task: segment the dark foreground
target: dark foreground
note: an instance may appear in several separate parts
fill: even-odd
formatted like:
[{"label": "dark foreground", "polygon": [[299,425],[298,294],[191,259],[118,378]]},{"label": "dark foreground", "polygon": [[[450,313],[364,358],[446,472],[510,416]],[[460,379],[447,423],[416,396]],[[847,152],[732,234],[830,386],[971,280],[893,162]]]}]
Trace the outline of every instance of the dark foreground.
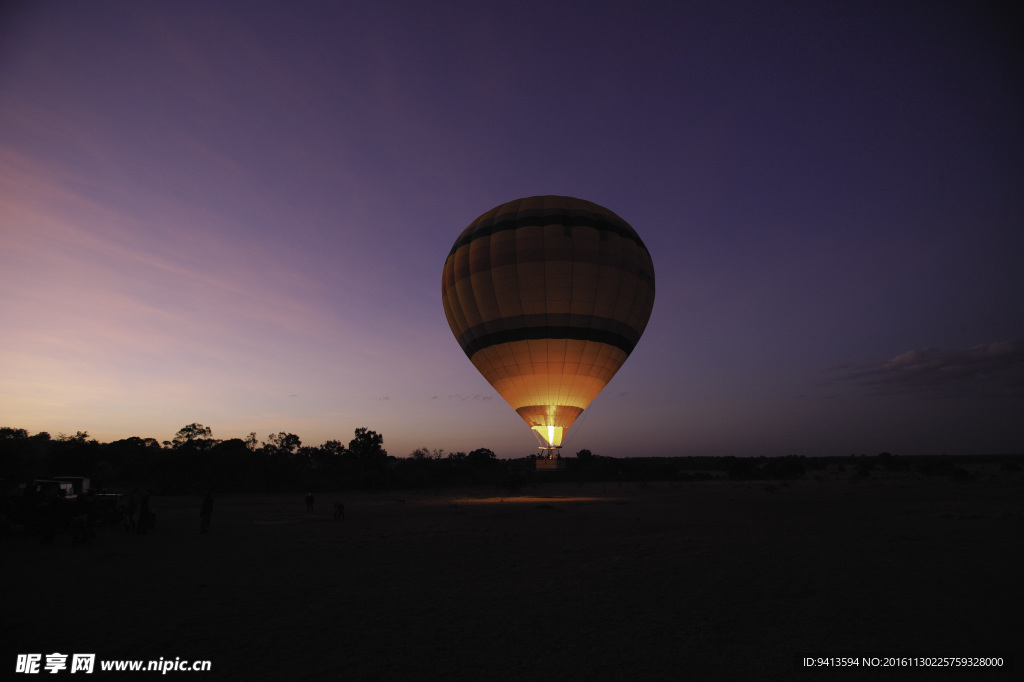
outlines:
[{"label": "dark foreground", "polygon": [[[516,497],[493,496],[494,490],[345,495],[346,521],[332,521],[332,497],[319,496],[310,515],[301,495],[217,497],[210,534],[200,535],[200,498],[153,498],[158,527],[143,537],[104,526],[90,545],[72,545],[66,534],[47,546],[34,537],[0,537],[4,559],[3,678],[14,671],[18,653],[96,653],[97,659],[210,660],[212,672],[167,672],[178,679],[511,680],[1019,679],[1024,638],[1022,552],[1024,533],[1024,474],[992,471],[965,481],[923,478],[909,472],[861,478],[835,473],[783,484],[713,481],[671,484],[569,484],[531,488]],[[797,655],[844,655],[1014,656],[1017,670],[798,670]],[[90,679],[128,676],[96,671]],[[83,677],[66,671],[46,678]],[[133,678],[156,679],[154,671]]]}]

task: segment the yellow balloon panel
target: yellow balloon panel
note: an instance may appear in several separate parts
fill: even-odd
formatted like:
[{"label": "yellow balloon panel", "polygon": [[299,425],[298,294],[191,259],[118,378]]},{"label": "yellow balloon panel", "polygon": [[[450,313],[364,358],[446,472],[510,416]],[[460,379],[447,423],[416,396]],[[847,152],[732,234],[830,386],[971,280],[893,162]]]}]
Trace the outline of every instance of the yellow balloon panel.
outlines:
[{"label": "yellow balloon panel", "polygon": [[[564,363],[564,353],[557,343],[548,348],[543,341],[529,340],[501,344],[484,349],[474,354],[472,360],[477,369],[508,403],[516,411],[526,407],[557,405],[585,409],[610,380],[628,357],[622,350],[602,343],[587,342],[584,349],[578,354],[579,363]],[[550,423],[567,428],[572,424],[571,420],[566,423]],[[581,367],[587,370],[580,372]]]}]

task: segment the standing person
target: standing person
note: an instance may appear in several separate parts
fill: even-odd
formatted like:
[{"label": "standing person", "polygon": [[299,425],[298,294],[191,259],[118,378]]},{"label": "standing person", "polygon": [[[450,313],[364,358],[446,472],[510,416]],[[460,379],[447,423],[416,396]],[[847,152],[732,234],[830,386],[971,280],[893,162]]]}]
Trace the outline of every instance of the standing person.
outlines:
[{"label": "standing person", "polygon": [[313,511],[314,501],[314,496],[312,492],[309,492],[305,498],[306,505],[306,509],[307,513],[311,513]]},{"label": "standing person", "polygon": [[125,531],[129,532],[137,529],[137,523],[136,519],[138,502],[138,493],[137,489],[132,489],[131,493],[128,495],[127,500],[125,514]]},{"label": "standing person", "polygon": [[208,491],[202,502],[200,511],[201,523],[201,533],[207,533],[209,529],[212,515],[213,502],[212,493]]},{"label": "standing person", "polygon": [[336,501],[334,504],[334,521],[344,520],[345,516],[345,505],[340,501]]}]

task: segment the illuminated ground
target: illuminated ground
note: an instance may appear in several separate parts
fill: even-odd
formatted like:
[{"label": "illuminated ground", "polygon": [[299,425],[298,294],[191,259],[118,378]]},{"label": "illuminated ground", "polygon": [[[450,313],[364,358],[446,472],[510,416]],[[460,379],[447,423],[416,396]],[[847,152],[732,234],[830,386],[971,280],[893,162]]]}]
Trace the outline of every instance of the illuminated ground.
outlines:
[{"label": "illuminated ground", "polygon": [[[807,675],[793,670],[797,653],[869,652],[950,656],[1016,652],[1024,638],[1024,581],[1020,573],[1020,538],[1024,536],[1024,474],[990,471],[964,483],[897,473],[865,479],[837,471],[790,483],[571,484],[531,488],[504,498],[493,489],[434,493],[345,494],[346,521],[331,520],[333,496],[318,496],[314,514],[306,514],[302,495],[217,497],[211,534],[199,535],[199,498],[153,498],[159,528],[142,538],[105,528],[92,546],[73,546],[64,534],[51,547],[21,536],[0,539],[5,554],[5,623],[15,626],[2,645],[11,668],[16,653],[96,653],[101,658],[210,659],[214,673],[190,675],[196,679],[480,680],[839,679],[835,671]],[[849,679],[878,679],[865,671]]]}]

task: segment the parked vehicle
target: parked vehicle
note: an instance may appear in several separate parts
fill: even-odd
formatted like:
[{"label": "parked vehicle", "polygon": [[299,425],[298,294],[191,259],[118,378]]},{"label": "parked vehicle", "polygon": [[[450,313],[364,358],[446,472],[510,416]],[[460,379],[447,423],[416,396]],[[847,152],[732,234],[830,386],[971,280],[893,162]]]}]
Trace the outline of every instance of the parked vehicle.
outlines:
[{"label": "parked vehicle", "polygon": [[126,495],[119,493],[108,493],[92,489],[91,484],[91,478],[79,476],[55,476],[54,480],[71,484],[76,495],[84,499],[88,496],[88,502],[92,507],[93,519],[96,524],[116,523],[122,520],[125,508],[124,500]]},{"label": "parked vehicle", "polygon": [[60,476],[47,479],[36,479],[16,485],[5,485],[0,496],[0,532],[9,533],[20,529],[31,534],[41,534],[45,538],[52,538],[53,534],[70,529],[74,538],[90,538],[93,534],[92,528],[97,525],[119,522],[123,517],[125,507],[123,494],[98,492],[90,488],[89,477]]}]

